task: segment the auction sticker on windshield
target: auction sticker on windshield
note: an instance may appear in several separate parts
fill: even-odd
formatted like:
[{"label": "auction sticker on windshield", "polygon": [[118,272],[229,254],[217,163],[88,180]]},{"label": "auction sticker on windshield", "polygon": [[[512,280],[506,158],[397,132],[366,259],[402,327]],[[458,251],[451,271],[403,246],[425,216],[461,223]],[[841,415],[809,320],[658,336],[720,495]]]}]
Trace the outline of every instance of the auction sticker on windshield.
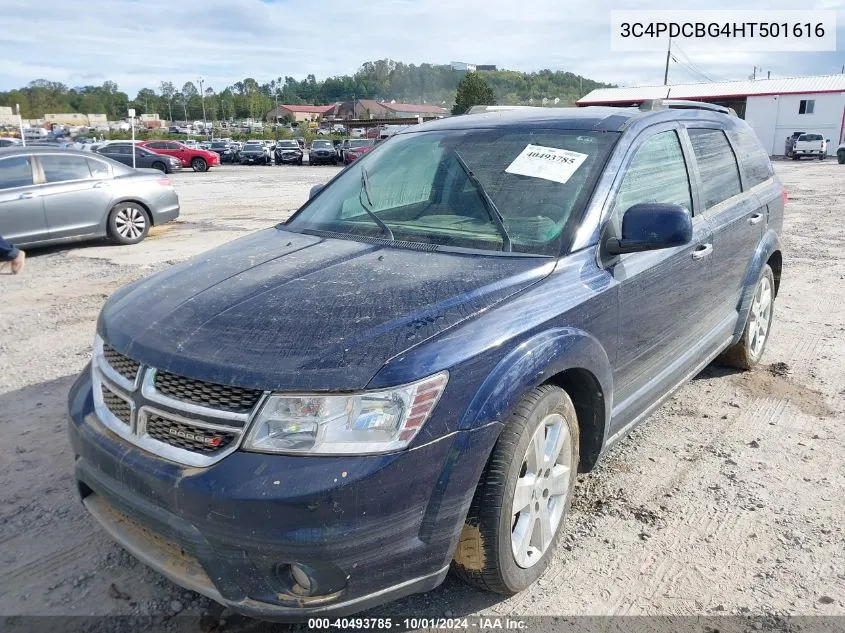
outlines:
[{"label": "auction sticker on windshield", "polygon": [[560,183],[566,183],[589,155],[568,150],[529,144],[514,160],[505,170],[508,173],[544,179]]}]

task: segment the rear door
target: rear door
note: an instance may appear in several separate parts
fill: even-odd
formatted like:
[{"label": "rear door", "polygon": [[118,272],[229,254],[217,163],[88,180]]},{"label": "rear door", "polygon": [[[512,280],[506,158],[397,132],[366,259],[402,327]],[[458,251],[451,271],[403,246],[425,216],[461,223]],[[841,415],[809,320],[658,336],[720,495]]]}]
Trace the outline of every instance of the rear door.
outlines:
[{"label": "rear door", "polygon": [[734,147],[729,141],[725,132],[714,125],[710,128],[691,128],[687,130],[697,166],[695,174],[699,182],[700,205],[713,230],[713,272],[715,281],[714,290],[715,294],[711,299],[721,318],[737,317],[741,290],[748,265],[765,228],[766,213],[754,191],[751,181],[743,182]]},{"label": "rear door", "polygon": [[[104,219],[109,209],[112,196],[110,175],[103,176],[102,170],[97,173],[98,163],[90,166],[87,157],[70,154],[43,154],[37,156],[43,175],[44,183],[41,188],[43,204],[51,239],[68,238],[93,234],[105,226]],[[91,173],[93,165],[96,173]]]},{"label": "rear door", "polygon": [[34,184],[34,162],[31,155],[17,155],[0,159],[0,234],[11,243],[23,245],[42,240],[48,239],[48,227],[38,186]]},{"label": "rear door", "polygon": [[[618,350],[614,370],[614,392],[613,433],[617,432],[631,422],[668,389],[678,383],[708,350],[701,351],[700,346],[708,347],[708,336],[714,326],[708,292],[712,277],[711,266],[712,243],[710,226],[705,218],[696,214],[692,216],[693,240],[687,245],[660,250],[622,255],[609,270],[619,284]],[[640,138],[626,159],[621,182],[615,194],[606,235],[621,236],[622,216],[628,208],[639,203],[668,203],[680,205],[693,214],[696,191],[690,175],[690,157],[684,153],[677,125],[665,124]]]}]

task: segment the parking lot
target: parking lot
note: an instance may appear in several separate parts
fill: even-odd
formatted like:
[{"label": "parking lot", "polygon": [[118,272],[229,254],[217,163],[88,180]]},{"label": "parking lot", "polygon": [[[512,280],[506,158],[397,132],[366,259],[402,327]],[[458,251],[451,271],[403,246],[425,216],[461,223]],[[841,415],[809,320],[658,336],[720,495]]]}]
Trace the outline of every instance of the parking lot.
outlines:
[{"label": "parking lot", "polygon": [[[578,484],[572,514],[553,563],[535,586],[509,599],[468,589],[450,577],[440,589],[380,607],[367,615],[435,617],[467,615],[758,614],[845,615],[845,569],[842,500],[845,495],[845,435],[845,270],[843,266],[842,211],[845,207],[845,167],[831,160],[774,163],[790,195],[784,229],[784,270],[772,333],[762,365],[748,374],[711,366],[671,398]],[[176,614],[211,615],[224,630],[261,630],[265,627],[225,613],[208,599],[179,588],[121,551],[95,524],[76,498],[72,475],[73,456],[67,443],[65,414],[67,389],[89,359],[97,314],[107,296],[122,285],[285,218],[307,198],[310,186],[329,180],[339,167],[235,167],[226,165],[201,174],[188,171],[171,176],[183,205],[179,221],[153,229],[145,242],[131,247],[99,243],[31,251],[23,276],[0,275],[3,303],[0,325],[0,421],[5,447],[0,456],[0,615],[149,615],[168,628]],[[114,622],[122,630],[149,630],[150,620]]]}]

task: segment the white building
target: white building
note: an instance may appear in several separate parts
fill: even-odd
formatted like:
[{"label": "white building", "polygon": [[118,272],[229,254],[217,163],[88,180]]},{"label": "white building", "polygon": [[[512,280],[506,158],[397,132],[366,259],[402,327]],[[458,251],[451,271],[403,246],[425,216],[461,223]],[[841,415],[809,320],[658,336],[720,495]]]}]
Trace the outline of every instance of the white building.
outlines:
[{"label": "white building", "polygon": [[633,88],[611,88],[594,90],[578,101],[577,106],[610,105],[621,106],[638,104],[644,100],[662,98],[704,101],[731,107],[752,126],[770,155],[784,155],[786,138],[795,132],[808,132],[819,133],[836,145],[845,141],[845,74],[834,75],[693,84],[682,84]]},{"label": "white building", "polygon": [[454,70],[474,72],[476,71],[476,65],[474,64],[453,61],[451,64],[451,69]]}]

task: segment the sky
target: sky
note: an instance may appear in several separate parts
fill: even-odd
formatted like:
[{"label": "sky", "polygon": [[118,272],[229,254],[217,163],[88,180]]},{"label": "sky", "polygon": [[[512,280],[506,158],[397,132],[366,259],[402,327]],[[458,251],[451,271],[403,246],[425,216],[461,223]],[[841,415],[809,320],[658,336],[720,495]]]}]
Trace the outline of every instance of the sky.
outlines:
[{"label": "sky", "polygon": [[[592,79],[624,86],[663,84],[664,53],[623,53],[610,51],[610,9],[678,9],[670,3],[645,0],[526,0],[284,0],[87,0],[79,4],[61,0],[3,0],[3,25],[0,37],[0,91],[23,86],[36,78],[57,81],[70,86],[100,84],[110,79],[133,98],[139,88],[157,88],[162,80],[178,85],[203,77],[205,86],[219,90],[248,76],[261,83],[289,75],[299,79],[313,73],[317,78],[354,73],[363,62],[384,58],[416,64],[461,61],[523,71],[546,69],[570,71]],[[698,70],[671,63],[669,83],[748,79],[755,65],[774,77],[839,73],[845,63],[845,0],[768,1],[710,0],[706,8],[760,9],[762,17],[767,9],[837,9],[837,52],[822,53],[707,53],[680,51],[679,59]]]}]

